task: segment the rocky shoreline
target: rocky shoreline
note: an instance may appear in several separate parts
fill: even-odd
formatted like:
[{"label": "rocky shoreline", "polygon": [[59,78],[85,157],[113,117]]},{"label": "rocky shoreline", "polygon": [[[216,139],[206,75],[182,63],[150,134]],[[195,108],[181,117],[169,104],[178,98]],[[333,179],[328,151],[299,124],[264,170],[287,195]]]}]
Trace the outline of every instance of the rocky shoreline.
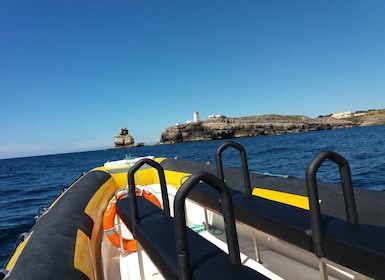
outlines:
[{"label": "rocky shoreline", "polygon": [[179,124],[166,128],[165,132],[162,132],[159,144],[166,144],[223,139],[257,136],[275,135],[313,131],[347,128],[368,125],[385,125],[385,110],[372,110],[370,111],[356,113],[346,118],[337,118],[330,116],[322,116],[315,118],[297,115],[279,115],[275,114],[235,118],[230,118],[222,116],[208,118],[208,120],[192,122],[184,124]]}]

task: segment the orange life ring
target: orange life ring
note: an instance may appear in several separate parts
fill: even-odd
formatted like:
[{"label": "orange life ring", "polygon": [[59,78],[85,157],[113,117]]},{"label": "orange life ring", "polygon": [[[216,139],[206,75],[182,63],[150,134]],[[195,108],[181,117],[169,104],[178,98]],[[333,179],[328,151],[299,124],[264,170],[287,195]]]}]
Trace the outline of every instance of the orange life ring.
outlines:
[{"label": "orange life ring", "polygon": [[[103,218],[103,229],[107,237],[112,244],[120,249],[120,237],[118,232],[115,227],[116,205],[116,201],[115,197],[111,199],[104,213]],[[143,189],[142,190],[136,189],[136,195],[144,197],[155,205],[161,208],[161,204],[154,194],[148,191]],[[129,253],[137,251],[136,240],[132,239],[128,239],[122,238],[123,242],[123,249]],[[126,196],[122,192],[117,194],[117,199],[121,199]]]}]

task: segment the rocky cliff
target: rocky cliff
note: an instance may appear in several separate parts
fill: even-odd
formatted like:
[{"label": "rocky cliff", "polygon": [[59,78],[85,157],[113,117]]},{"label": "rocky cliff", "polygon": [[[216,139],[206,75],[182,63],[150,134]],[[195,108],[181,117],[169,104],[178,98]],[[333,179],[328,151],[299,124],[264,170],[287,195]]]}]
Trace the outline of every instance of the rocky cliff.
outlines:
[{"label": "rocky cliff", "polygon": [[120,128],[119,134],[114,136],[114,138],[115,148],[126,147],[130,147],[134,146],[134,139],[131,134],[128,133],[128,129],[126,128]]},{"label": "rocky cliff", "polygon": [[235,118],[219,117],[213,117],[203,121],[193,122],[184,124],[180,124],[167,128],[161,135],[160,144],[166,144],[197,141],[202,141],[231,138],[282,134],[289,133],[293,133],[322,130],[327,130],[343,128],[348,128],[363,125],[372,125],[385,124],[385,110],[380,110],[380,114],[372,114],[371,117],[367,115],[368,111],[356,117],[352,113],[352,117],[341,119],[334,118],[330,116],[314,118],[310,118],[305,116],[267,115]]}]

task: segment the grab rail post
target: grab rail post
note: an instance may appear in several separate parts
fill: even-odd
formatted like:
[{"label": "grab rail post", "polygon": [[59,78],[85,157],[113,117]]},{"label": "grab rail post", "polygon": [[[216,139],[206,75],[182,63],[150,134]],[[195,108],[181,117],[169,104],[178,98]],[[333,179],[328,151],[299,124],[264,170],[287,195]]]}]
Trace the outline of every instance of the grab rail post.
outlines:
[{"label": "grab rail post", "polygon": [[230,263],[234,265],[239,265],[241,264],[238,240],[235,223],[235,219],[231,194],[227,186],[222,180],[208,172],[201,171],[197,173],[192,174],[179,189],[176,194],[174,200],[174,208],[175,230],[177,238],[176,239],[176,245],[180,279],[191,279],[190,260],[186,228],[185,200],[192,189],[201,181],[206,183],[217,190],[220,194],[221,204],[224,220],[226,236],[228,246]]},{"label": "grab rail post", "polygon": [[311,220],[313,239],[314,249],[317,257],[323,257],[324,254],[322,246],[322,237],[323,227],[321,217],[321,213],[319,201],[318,187],[317,183],[316,174],[319,168],[325,160],[329,160],[337,164],[339,168],[342,188],[344,198],[345,208],[347,216],[347,222],[353,224],[358,224],[358,218],[352,182],[350,168],[348,162],[340,155],[332,151],[325,150],[318,153],[309,164],[306,170],[306,184],[309,197],[309,204]]},{"label": "grab rail post", "polygon": [[243,176],[245,193],[249,195],[252,195],[250,180],[249,170],[247,160],[246,152],[243,146],[233,141],[228,141],[230,142],[226,142],[219,147],[218,148],[216,152],[216,160],[217,174],[220,179],[225,180],[224,175],[222,159],[222,152],[228,148],[228,147],[232,147],[236,149],[240,152],[242,167]]},{"label": "grab rail post", "polygon": [[[216,160],[217,174],[224,182],[224,173],[223,168],[222,155],[223,151],[227,149],[228,147],[232,147],[236,149],[240,152],[242,167],[244,186],[244,190],[247,195],[251,196],[252,194],[249,171],[247,160],[246,151],[242,145],[233,141],[228,141],[223,144],[217,149],[216,154]],[[255,258],[257,262],[262,263],[258,242],[258,238],[255,230],[252,231],[255,254]]]},{"label": "grab rail post", "polygon": [[156,169],[158,173],[161,190],[163,209],[165,215],[170,217],[170,208],[164,171],[163,167],[158,163],[151,159],[147,158],[143,158],[135,163],[128,171],[128,184],[130,204],[130,209],[133,216],[133,229],[135,235],[135,226],[138,222],[139,218],[138,217],[138,213],[136,197],[135,174],[140,168],[146,164]]}]

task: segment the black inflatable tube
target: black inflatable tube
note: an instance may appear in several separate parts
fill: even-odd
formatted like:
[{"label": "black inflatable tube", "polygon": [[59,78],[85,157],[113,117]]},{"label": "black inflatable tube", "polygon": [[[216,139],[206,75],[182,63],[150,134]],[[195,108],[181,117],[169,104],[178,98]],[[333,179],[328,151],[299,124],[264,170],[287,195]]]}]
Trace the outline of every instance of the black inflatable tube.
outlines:
[{"label": "black inflatable tube", "polygon": [[74,183],[66,192],[46,214],[42,216],[32,228],[30,232],[33,232],[30,238],[7,279],[11,280],[18,279],[64,279],[89,279],[86,275],[74,267],[74,257],[76,237],[78,228],[91,238],[91,234],[94,222],[84,211],[88,203],[97,190],[110,178],[110,174],[100,171],[91,171]]}]

